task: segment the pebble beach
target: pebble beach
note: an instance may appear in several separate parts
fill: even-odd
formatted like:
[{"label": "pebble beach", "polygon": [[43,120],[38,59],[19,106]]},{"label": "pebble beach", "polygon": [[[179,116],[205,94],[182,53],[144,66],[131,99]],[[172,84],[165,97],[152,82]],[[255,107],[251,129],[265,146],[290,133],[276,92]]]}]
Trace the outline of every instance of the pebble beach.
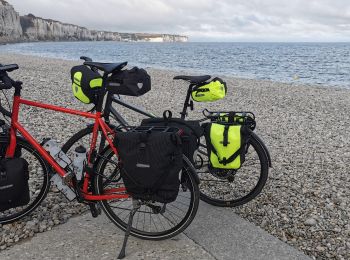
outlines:
[{"label": "pebble beach", "polygon": [[[270,151],[272,159],[272,166],[267,183],[261,194],[254,200],[243,206],[232,209],[243,218],[259,226],[271,234],[315,259],[350,259],[350,89],[342,88],[298,85],[297,80],[293,85],[269,81],[244,79],[224,77],[228,87],[228,95],[222,100],[212,103],[195,103],[195,110],[189,113],[189,119],[201,118],[201,111],[205,108],[219,110],[253,111],[257,120],[256,133],[263,139]],[[10,74],[13,78],[24,82],[22,94],[25,98],[76,109],[89,110],[91,106],[80,103],[75,99],[71,91],[70,69],[81,62],[12,54],[0,53],[0,64],[18,63],[20,69]],[[4,250],[40,232],[44,232],[67,221],[71,217],[87,211],[85,206],[76,202],[68,202],[54,187],[40,206],[30,216],[11,224],[0,226],[0,250]],[[171,80],[177,72],[146,68],[152,78],[152,90],[141,97],[125,99],[160,116],[165,109],[180,112],[187,88],[183,82]],[[34,108],[23,107],[20,118],[24,126],[38,141],[50,136],[62,144],[90,121],[80,118]],[[137,124],[142,117],[133,112],[115,106],[129,121]],[[2,102],[4,96],[0,93]],[[231,223],[221,223],[226,226]]]}]

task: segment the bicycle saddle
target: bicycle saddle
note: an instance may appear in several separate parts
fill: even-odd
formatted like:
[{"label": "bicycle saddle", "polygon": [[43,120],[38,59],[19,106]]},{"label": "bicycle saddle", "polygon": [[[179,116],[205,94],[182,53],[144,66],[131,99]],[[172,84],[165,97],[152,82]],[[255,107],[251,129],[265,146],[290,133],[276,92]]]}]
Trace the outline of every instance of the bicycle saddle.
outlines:
[{"label": "bicycle saddle", "polygon": [[176,80],[180,79],[190,82],[192,84],[198,84],[204,82],[212,77],[210,75],[194,76],[178,75],[180,76],[176,76],[172,79]]},{"label": "bicycle saddle", "polygon": [[16,64],[14,64],[4,65],[0,64],[0,72],[10,72],[18,69],[20,67]]},{"label": "bicycle saddle", "polygon": [[105,72],[105,73],[109,74],[113,72],[118,71],[125,67],[127,64],[127,62],[117,63],[104,63],[88,61],[86,62],[85,62],[82,64],[92,67],[94,67],[100,70]]}]

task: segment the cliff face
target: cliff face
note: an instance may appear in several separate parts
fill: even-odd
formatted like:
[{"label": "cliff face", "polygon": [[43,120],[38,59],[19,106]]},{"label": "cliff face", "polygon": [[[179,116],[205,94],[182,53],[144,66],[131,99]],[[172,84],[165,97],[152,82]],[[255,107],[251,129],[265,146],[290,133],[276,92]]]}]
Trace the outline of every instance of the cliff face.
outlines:
[{"label": "cliff face", "polygon": [[186,36],[177,35],[163,34],[163,41],[166,42],[186,42],[188,41],[188,37]]},{"label": "cliff face", "polygon": [[0,43],[16,42],[21,41],[139,41],[162,42],[184,42],[188,40],[186,36],[163,34],[146,34],[124,33],[90,30],[84,27],[79,26],[43,18],[37,17],[31,14],[20,17],[13,7],[4,0],[0,0]]},{"label": "cliff face", "polygon": [[[122,34],[122,38],[124,39],[128,39],[128,37],[130,37],[129,39],[136,41],[156,42],[186,42],[188,41],[188,37],[186,36],[175,35],[165,34],[159,34],[141,33],[137,33],[133,34]],[[132,36],[132,37],[129,36],[133,35]]]},{"label": "cliff face", "polygon": [[23,30],[23,34],[24,38],[30,41],[61,41],[65,40],[70,41],[74,41],[78,40],[85,41],[93,41],[110,40],[117,41],[121,39],[119,33],[90,30],[84,27],[79,26],[60,22],[49,19],[44,19],[30,14],[25,16],[21,16],[20,19],[21,26]]},{"label": "cliff face", "polygon": [[19,15],[10,4],[9,5],[6,1],[0,0],[0,43],[13,42],[19,41],[21,39],[22,35],[22,29],[20,23],[20,19]]}]

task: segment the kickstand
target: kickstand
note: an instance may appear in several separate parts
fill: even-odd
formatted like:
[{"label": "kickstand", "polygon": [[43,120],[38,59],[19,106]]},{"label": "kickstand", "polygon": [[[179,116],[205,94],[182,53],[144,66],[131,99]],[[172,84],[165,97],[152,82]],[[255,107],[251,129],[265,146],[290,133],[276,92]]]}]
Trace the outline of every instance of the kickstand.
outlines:
[{"label": "kickstand", "polygon": [[130,213],[129,216],[129,218],[127,228],[125,232],[125,234],[122,248],[119,254],[117,259],[123,259],[125,256],[125,251],[127,243],[128,238],[130,234],[131,229],[133,221],[133,218],[135,214],[140,207],[141,205],[137,200],[133,200],[133,208]]}]

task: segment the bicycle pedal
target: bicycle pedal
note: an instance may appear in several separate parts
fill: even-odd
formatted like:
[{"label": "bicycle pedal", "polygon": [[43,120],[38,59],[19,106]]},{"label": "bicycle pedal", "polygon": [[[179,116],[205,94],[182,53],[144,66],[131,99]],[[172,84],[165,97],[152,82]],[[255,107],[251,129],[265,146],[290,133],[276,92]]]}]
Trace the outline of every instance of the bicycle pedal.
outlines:
[{"label": "bicycle pedal", "polygon": [[95,203],[89,203],[89,207],[93,218],[97,218],[101,213],[102,212],[100,207]]}]

